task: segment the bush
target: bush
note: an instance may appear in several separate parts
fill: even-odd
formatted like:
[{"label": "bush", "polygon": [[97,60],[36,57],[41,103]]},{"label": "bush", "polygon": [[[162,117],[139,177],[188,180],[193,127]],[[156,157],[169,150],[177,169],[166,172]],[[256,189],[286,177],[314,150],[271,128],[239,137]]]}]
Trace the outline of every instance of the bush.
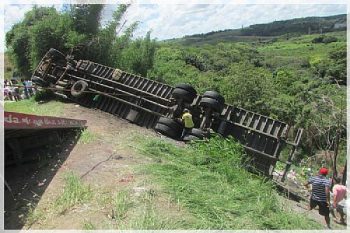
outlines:
[{"label": "bush", "polygon": [[312,41],[312,43],[323,43],[324,37],[325,36],[318,36],[320,37],[315,37]]},{"label": "bush", "polygon": [[314,38],[312,41],[312,43],[323,43],[327,44],[332,42],[336,42],[339,40],[335,37],[331,36],[321,36]]},{"label": "bush", "polygon": [[327,37],[326,36],[323,40],[323,43],[327,44],[332,42],[336,42],[339,40],[335,37],[331,36]]}]

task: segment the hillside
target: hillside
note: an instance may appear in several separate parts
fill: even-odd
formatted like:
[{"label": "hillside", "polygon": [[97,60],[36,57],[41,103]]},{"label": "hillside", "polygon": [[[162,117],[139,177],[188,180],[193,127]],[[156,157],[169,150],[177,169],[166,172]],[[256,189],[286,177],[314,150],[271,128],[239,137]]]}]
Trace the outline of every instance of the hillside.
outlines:
[{"label": "hillside", "polygon": [[241,42],[264,41],[268,41],[274,39],[279,36],[287,34],[291,36],[307,34],[324,33],[329,32],[342,31],[346,31],[346,14],[339,15],[324,17],[310,17],[279,21],[275,21],[270,23],[250,25],[251,26],[238,29],[230,29],[219,31],[215,31],[203,34],[199,34],[184,36],[183,38],[179,38],[168,40],[165,42],[178,43],[184,45],[191,45],[214,44],[220,42]]},{"label": "hillside", "polygon": [[[304,35],[292,37],[280,36],[271,41],[265,42],[228,42],[215,44],[193,45],[182,45],[178,43],[164,43],[157,50],[153,67],[148,73],[148,77],[163,82],[173,85],[184,82],[193,85],[200,94],[208,90],[215,90],[221,93],[225,98],[226,102],[234,105],[275,118],[305,129],[302,144],[302,152],[299,158],[314,154],[318,150],[327,148],[327,144],[331,147],[324,137],[324,131],[333,134],[331,129],[337,127],[334,123],[345,124],[346,120],[345,113],[346,101],[346,31],[340,31],[321,34]],[[345,162],[345,148],[346,142],[345,137],[342,141],[341,163]]]}]

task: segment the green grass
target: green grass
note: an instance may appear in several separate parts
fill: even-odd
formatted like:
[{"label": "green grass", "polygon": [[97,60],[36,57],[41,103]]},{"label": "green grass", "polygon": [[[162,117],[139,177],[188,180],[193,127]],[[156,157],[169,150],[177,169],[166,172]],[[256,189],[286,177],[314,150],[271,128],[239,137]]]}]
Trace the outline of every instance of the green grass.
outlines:
[{"label": "green grass", "polygon": [[89,201],[93,196],[93,192],[90,186],[86,185],[81,181],[79,177],[72,172],[69,172],[65,174],[64,178],[65,184],[63,192],[56,200],[54,203],[54,207],[55,209],[58,213],[62,213],[69,209],[70,208],[76,205],[85,203]]},{"label": "green grass", "polygon": [[115,194],[115,195],[112,202],[112,219],[117,220],[115,221],[120,221],[126,218],[127,211],[132,207],[132,203],[130,200],[130,194],[128,191],[124,190],[122,190]]},{"label": "green grass", "polygon": [[328,59],[329,53],[337,47],[346,45],[346,32],[335,32],[333,33],[326,33],[325,36],[333,36],[338,38],[338,42],[328,43],[330,44],[318,43],[312,43],[313,39],[320,36],[319,34],[311,35],[306,35],[298,37],[291,38],[290,40],[280,40],[276,42],[270,44],[259,46],[258,45],[257,50],[264,56],[264,60],[274,68],[289,67],[295,69],[307,69],[300,67],[304,64],[307,64],[307,61],[311,66],[314,64],[322,60]]},{"label": "green grass", "polygon": [[88,144],[92,142],[97,139],[97,138],[96,134],[92,133],[90,130],[86,129],[83,129],[79,139],[78,144]]},{"label": "green grass", "polygon": [[30,226],[35,223],[39,221],[41,221],[45,220],[46,216],[44,212],[33,207],[30,207],[30,208],[27,215],[26,220],[26,225],[28,225]]},{"label": "green grass", "polygon": [[5,102],[5,106],[4,107],[5,111],[16,112],[30,114],[43,115],[52,116],[56,116],[63,112],[64,104],[60,102],[56,101],[52,101],[45,103],[41,103],[35,102],[34,98],[32,97],[31,99],[27,99],[16,102]]},{"label": "green grass", "polygon": [[294,213],[281,203],[271,182],[246,171],[242,163],[242,147],[230,139],[213,138],[207,143],[200,142],[190,145],[185,148],[179,148],[167,142],[157,139],[140,140],[140,151],[144,154],[153,158],[156,163],[143,167],[142,170],[154,177],[154,181],[160,184],[165,192],[172,197],[173,202],[179,201],[181,205],[193,215],[195,221],[185,227],[192,229],[261,229],[321,229],[320,225],[314,221],[309,219],[304,215]]},{"label": "green grass", "polygon": [[153,190],[151,189],[144,192],[137,198],[133,200],[134,206],[133,210],[129,210],[130,214],[129,218],[118,226],[118,229],[125,230],[156,230],[177,229],[181,228],[182,221],[177,218],[173,218],[161,212],[157,198],[158,194]]},{"label": "green grass", "polygon": [[88,221],[84,221],[83,224],[82,229],[85,230],[96,230],[96,226],[90,222]]}]

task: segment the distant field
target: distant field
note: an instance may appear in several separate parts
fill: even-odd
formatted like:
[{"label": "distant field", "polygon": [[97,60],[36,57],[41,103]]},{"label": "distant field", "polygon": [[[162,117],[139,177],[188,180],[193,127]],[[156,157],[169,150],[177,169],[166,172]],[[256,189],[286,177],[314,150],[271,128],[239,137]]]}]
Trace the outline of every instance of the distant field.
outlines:
[{"label": "distant field", "polygon": [[296,68],[302,66],[302,65],[307,66],[324,59],[327,59],[331,51],[338,47],[344,46],[346,39],[346,31],[338,32],[327,33],[324,35],[329,36],[336,37],[338,41],[327,44],[323,43],[312,43],[312,40],[318,35],[306,35],[292,38],[288,40],[282,39],[275,42],[264,45],[259,45],[257,49],[265,58],[266,63],[270,64],[273,68],[281,67],[285,67]]}]

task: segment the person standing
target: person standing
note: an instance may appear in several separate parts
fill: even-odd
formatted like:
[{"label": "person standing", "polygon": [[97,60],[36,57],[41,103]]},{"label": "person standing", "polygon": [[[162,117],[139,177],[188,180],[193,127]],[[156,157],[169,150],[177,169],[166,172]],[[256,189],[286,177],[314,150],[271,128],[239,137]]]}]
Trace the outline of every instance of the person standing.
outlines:
[{"label": "person standing", "polygon": [[9,95],[12,97],[11,100],[18,101],[19,101],[19,90],[11,80],[9,83]]},{"label": "person standing", "polygon": [[330,211],[329,206],[330,208],[330,184],[331,186],[329,179],[327,179],[328,169],[324,167],[322,167],[319,171],[319,175],[317,176],[311,177],[305,185],[305,186],[312,185],[312,188],[310,202],[310,207],[309,205],[310,210],[314,209],[317,205],[319,208],[319,214],[325,217],[325,221],[327,225],[327,228],[331,229],[330,224],[330,219],[329,215]]},{"label": "person standing", "polygon": [[186,134],[191,131],[191,130],[194,126],[193,119],[192,121],[192,116],[188,109],[187,110],[185,107],[184,112],[181,118],[181,119],[184,125],[184,127],[181,137],[182,140]]},{"label": "person standing", "polygon": [[29,95],[27,85],[27,81],[22,78],[21,80],[24,90],[25,98],[28,99],[29,99]]},{"label": "person standing", "polygon": [[27,80],[27,84],[28,92],[30,97],[33,96],[34,93],[33,88],[32,81],[31,80]]},{"label": "person standing", "polygon": [[344,206],[342,202],[346,196],[346,191],[347,193],[346,186],[345,186],[341,184],[341,180],[339,177],[335,177],[334,179],[335,185],[334,185],[332,190],[333,196],[332,200],[333,200],[331,211],[332,215],[334,216],[336,221],[338,221],[334,213],[334,209],[335,210],[339,213],[340,217],[340,223],[344,224],[345,223],[345,219],[344,217],[345,215],[344,210]]}]

